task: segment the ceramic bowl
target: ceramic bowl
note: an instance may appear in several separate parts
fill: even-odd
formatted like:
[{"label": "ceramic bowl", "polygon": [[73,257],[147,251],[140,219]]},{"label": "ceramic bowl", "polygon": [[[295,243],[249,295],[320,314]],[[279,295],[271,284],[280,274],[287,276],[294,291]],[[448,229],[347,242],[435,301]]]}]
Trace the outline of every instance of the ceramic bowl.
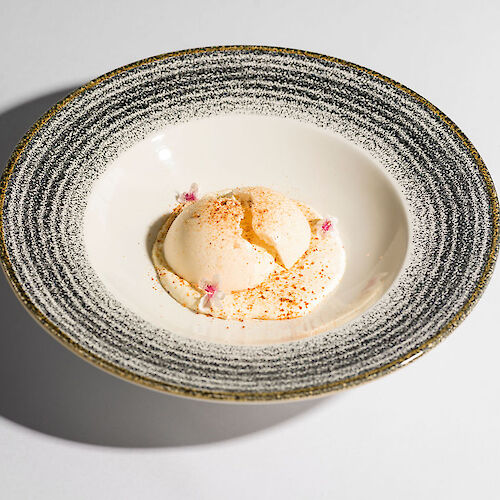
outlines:
[{"label": "ceramic bowl", "polygon": [[[128,380],[171,393],[222,400],[279,400],[324,394],[374,378],[415,359],[450,333],[477,301],[492,271],[498,248],[498,203],[490,175],[475,148],[448,117],[412,90],[376,72],[336,58],[297,50],[267,47],[234,46],[197,49],[160,55],[119,68],[82,86],[52,108],[28,132],[12,156],[1,180],[1,256],[5,271],[17,295],[37,320],[62,343],[94,364]],[[176,303],[159,285],[150,256],[156,233],[175,204],[175,194],[196,181],[204,193],[243,185],[265,185],[337,217],[347,256],[346,271],[339,288],[305,318],[277,321],[225,321],[196,314]]]}]

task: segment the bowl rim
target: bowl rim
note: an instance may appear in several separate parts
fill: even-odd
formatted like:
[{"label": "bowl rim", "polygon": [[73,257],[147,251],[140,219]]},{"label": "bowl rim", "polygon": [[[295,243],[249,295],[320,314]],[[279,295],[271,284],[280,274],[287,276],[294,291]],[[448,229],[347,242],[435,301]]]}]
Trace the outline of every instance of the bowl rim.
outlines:
[{"label": "bowl rim", "polygon": [[[223,45],[188,49],[164,53],[136,61],[120,67],[104,74],[79,87],[54,105],[36,121],[16,146],[8,161],[0,179],[0,261],[8,282],[19,300],[36,321],[59,342],[83,359],[111,374],[128,381],[153,389],[175,395],[209,400],[253,402],[292,400],[323,395],[334,392],[372,380],[410,363],[438,344],[454,330],[467,316],[478,301],[491,277],[499,251],[499,202],[493,181],[479,153],[462,131],[448,116],[422,96],[400,83],[380,73],[357,64],[334,57],[303,50],[271,46],[249,45]],[[264,392],[210,391],[190,388],[162,382],[136,374],[97,356],[74,341],[45,316],[30,299],[17,278],[9,259],[3,227],[4,205],[8,183],[20,156],[35,134],[60,110],[79,95],[102,82],[135,68],[155,62],[186,55],[224,51],[256,51],[288,54],[327,61],[365,73],[393,86],[409,95],[425,106],[447,126],[465,146],[474,159],[477,167],[484,181],[489,198],[489,207],[492,213],[493,235],[485,267],[466,303],[462,307],[449,321],[428,340],[401,357],[391,362],[363,373],[334,382],[321,385],[281,391]]]}]

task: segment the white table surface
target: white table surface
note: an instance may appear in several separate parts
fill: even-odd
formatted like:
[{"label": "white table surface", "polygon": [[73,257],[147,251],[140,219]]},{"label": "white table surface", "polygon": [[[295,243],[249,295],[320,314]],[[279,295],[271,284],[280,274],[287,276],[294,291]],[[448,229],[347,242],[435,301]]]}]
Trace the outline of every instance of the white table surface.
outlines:
[{"label": "white table surface", "polygon": [[[187,400],[156,393],[115,378],[82,361],[51,338],[24,311],[0,276],[0,499],[368,499],[500,499],[500,398],[498,305],[500,301],[500,270],[470,316],[446,341],[408,367],[366,385],[319,400],[285,404],[243,406]],[[123,64],[162,52],[218,44],[265,44],[306,49],[347,59],[395,78],[429,99],[457,123],[481,153],[494,178],[500,184],[499,95],[500,4],[496,1],[301,1],[141,1],[56,1],[0,0],[0,160],[4,165],[18,138],[43,111],[74,87]]]}]

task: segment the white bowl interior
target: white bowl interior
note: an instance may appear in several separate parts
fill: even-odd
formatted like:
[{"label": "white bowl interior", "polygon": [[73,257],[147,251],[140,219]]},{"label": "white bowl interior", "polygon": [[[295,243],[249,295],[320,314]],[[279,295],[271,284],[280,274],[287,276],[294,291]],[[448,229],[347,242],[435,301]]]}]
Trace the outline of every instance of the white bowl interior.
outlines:
[{"label": "white bowl interior", "polygon": [[[222,115],[177,124],[156,133],[123,152],[95,183],[88,199],[84,222],[84,241],[89,261],[104,284],[114,296],[132,311],[152,324],[180,335],[217,342],[237,344],[262,344],[295,340],[335,328],[360,315],[381,298],[397,277],[404,263],[409,239],[406,208],[395,184],[370,155],[332,132],[291,119],[250,115]],[[338,288],[308,316],[298,319],[275,321],[226,321],[196,314],[180,305],[164,291],[158,281],[150,256],[153,241],[166,216],[175,205],[176,193],[186,190],[192,182],[197,182],[202,193],[239,186],[252,185],[267,186],[308,204],[320,212],[337,217],[347,256],[346,272]]]}]

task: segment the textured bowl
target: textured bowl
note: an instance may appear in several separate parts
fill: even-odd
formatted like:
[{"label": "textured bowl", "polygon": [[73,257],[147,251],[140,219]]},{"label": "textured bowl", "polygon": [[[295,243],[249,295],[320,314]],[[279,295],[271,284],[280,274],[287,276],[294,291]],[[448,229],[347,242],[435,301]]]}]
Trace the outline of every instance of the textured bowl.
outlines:
[{"label": "textured bowl", "polygon": [[[498,249],[498,203],[492,180],[477,151],[452,121],[422,97],[398,83],[375,72],[335,58],[289,49],[244,46],[197,49],[161,55],[120,68],[86,84],[56,105],[35,124],[15,150],[1,180],[0,249],[4,269],[21,301],[41,324],[67,347],[96,365],[129,380],[172,393],[216,399],[241,400],[276,400],[318,395],[360,383],[408,363],[439,342],[457,326],[478,299],[492,271]],[[378,166],[400,196],[408,222],[406,257],[377,303],[349,321],[327,331],[295,341],[259,345],[213,342],[163,327],[120,298],[121,290],[114,290],[106,272],[97,272],[84,228],[89,201],[113,164],[141,143],[174,125],[231,115],[290,120],[349,143]],[[316,171],[314,162],[308,167],[318,186],[329,178],[328,170]],[[213,186],[231,187],[221,178]],[[293,194],[293,181],[284,187]],[[323,193],[323,206],[328,209],[328,199]]]}]

